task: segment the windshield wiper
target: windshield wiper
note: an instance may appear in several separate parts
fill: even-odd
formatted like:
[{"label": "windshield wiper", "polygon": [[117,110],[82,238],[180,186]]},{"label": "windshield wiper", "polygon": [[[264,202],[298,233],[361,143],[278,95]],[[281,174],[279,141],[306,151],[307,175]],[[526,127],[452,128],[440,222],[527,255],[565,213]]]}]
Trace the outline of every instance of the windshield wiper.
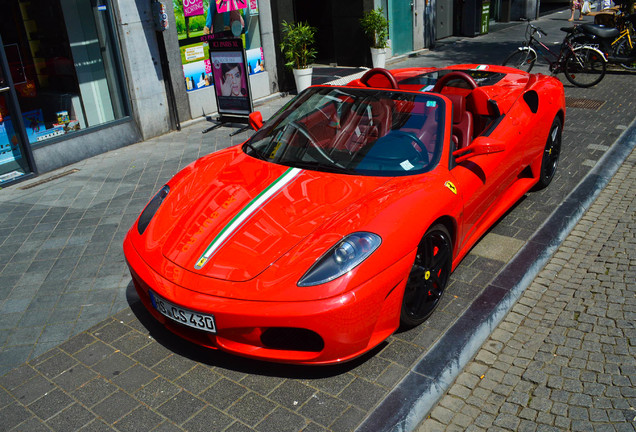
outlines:
[{"label": "windshield wiper", "polygon": [[281,161],[280,163],[299,168],[302,168],[319,171],[323,171],[335,173],[351,174],[355,173],[354,172],[342,166],[322,163],[315,161],[307,161],[296,160],[292,161]]},{"label": "windshield wiper", "polygon": [[261,160],[267,160],[267,159],[266,155],[262,154],[259,150],[248,141],[244,143],[245,148],[246,147],[253,151],[249,153],[245,152],[247,154]]}]

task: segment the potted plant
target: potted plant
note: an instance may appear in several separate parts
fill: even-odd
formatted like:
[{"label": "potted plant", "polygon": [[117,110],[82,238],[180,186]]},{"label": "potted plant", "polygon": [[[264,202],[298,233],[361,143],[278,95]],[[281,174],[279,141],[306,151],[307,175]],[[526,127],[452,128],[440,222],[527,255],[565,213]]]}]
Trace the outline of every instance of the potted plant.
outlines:
[{"label": "potted plant", "polygon": [[386,55],[386,49],[388,45],[388,28],[389,22],[385,17],[382,8],[367,11],[360,20],[361,28],[371,40],[371,50],[373,67],[385,67]]},{"label": "potted plant", "polygon": [[317,53],[315,47],[314,49],[316,28],[311,26],[306,23],[289,23],[283,20],[282,25],[282,40],[280,47],[286,61],[285,65],[293,69],[294,77],[298,93],[311,85],[311,77],[313,68],[309,66],[313,63]]}]

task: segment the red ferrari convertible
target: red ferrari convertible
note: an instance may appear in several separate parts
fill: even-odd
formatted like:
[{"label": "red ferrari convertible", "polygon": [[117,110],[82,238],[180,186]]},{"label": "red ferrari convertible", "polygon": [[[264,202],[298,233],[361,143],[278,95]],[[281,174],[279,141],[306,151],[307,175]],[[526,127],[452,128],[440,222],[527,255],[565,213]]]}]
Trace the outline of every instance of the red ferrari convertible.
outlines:
[{"label": "red ferrari convertible", "polygon": [[565,112],[564,86],[557,79],[501,66],[460,65],[445,68],[373,69],[345,86],[314,86],[299,94],[265,124],[258,112],[249,116],[256,133],[244,143],[200,158],[177,174],[152,198],[126,236],[123,247],[136,290],[150,313],[175,334],[198,344],[257,359],[302,364],[326,364],[347,361],[374,348],[401,326],[417,326],[432,315],[456,266],[482,235],[517,201],[531,189],[549,185],[558,163]]}]

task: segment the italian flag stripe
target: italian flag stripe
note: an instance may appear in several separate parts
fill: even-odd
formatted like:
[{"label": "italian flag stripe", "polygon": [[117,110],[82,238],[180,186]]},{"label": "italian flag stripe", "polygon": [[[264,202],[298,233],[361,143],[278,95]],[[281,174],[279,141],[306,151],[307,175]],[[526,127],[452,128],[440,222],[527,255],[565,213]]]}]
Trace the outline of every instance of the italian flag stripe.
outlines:
[{"label": "italian flag stripe", "polygon": [[201,256],[195,265],[195,269],[200,269],[206,264],[209,259],[236,230],[255,212],[266,202],[280,191],[284,187],[291,182],[294,178],[300,174],[302,170],[298,168],[289,168],[277,179],[254,198],[250,203],[234,216],[234,217],[217,235]]}]

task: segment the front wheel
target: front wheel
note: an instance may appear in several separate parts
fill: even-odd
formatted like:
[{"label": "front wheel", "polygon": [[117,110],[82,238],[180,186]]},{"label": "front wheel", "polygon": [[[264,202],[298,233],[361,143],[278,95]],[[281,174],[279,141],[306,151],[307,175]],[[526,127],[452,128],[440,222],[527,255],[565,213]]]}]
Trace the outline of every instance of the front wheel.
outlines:
[{"label": "front wheel", "polygon": [[604,77],[606,70],[606,61],[598,51],[586,46],[576,48],[567,54],[564,63],[564,72],[567,80],[576,86],[585,88],[593,86],[600,82]]},{"label": "front wheel", "polygon": [[430,228],[419,243],[416,257],[408,278],[403,299],[400,320],[402,326],[408,328],[416,326],[422,323],[431,315],[438,304],[447,285],[452,267],[452,241],[449,233],[445,226],[440,223]]},{"label": "front wheel", "polygon": [[516,68],[527,72],[531,71],[537,59],[537,55],[534,49],[527,47],[520,47],[509,55],[502,64],[504,66],[508,66]]}]

